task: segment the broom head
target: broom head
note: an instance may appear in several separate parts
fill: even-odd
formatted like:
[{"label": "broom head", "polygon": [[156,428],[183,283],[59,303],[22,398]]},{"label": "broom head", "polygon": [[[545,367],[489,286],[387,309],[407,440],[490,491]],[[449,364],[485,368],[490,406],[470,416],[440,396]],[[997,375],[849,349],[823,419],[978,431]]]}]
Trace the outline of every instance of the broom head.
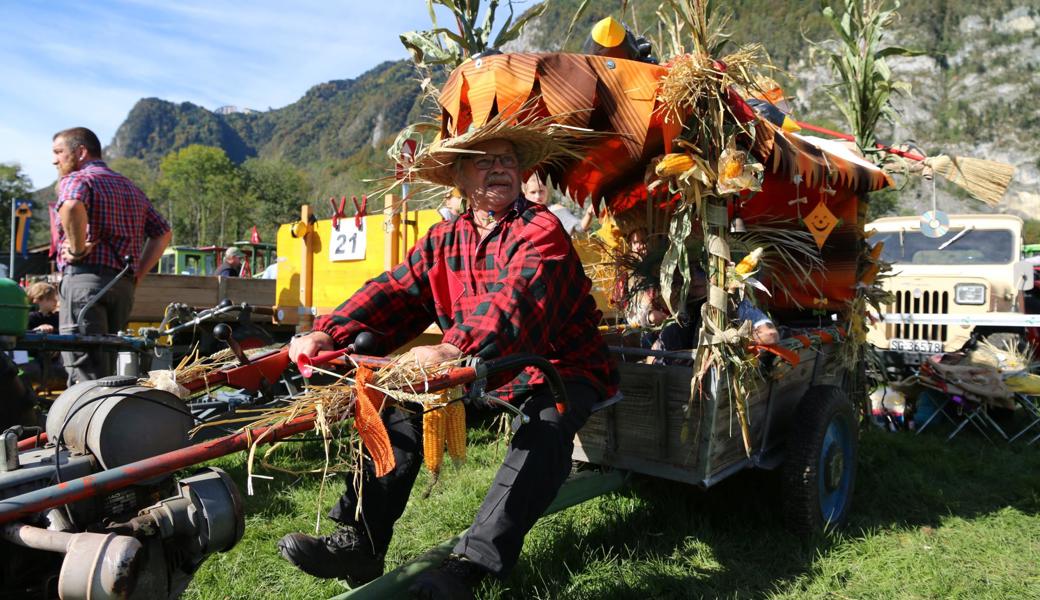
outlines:
[{"label": "broom head", "polygon": [[926,160],[926,164],[953,184],[964,189],[977,199],[991,206],[995,206],[1000,203],[1011,181],[1015,168],[1011,165],[994,161],[965,157],[940,155]]}]

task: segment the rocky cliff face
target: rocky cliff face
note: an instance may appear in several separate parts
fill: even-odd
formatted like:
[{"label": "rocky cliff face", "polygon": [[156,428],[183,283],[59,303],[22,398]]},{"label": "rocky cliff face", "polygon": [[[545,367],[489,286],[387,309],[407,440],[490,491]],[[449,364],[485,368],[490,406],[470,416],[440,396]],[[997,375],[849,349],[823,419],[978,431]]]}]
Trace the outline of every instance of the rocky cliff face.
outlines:
[{"label": "rocky cliff face", "polygon": [[[888,140],[898,143],[911,138],[931,156],[939,153],[999,161],[1015,166],[1016,173],[1002,205],[995,210],[1031,219],[1040,218],[1040,111],[1040,79],[1035,74],[1040,61],[1040,13],[1035,7],[1016,6],[958,17],[944,32],[910,22],[894,33],[894,42],[910,47],[919,46],[936,54],[891,60],[893,73],[912,84],[913,95],[895,99],[901,116],[895,127],[886,126],[882,131]],[[806,107],[806,115],[828,114],[826,99],[818,91],[829,81],[826,72],[806,66],[799,78],[799,105]],[[940,178],[935,190],[937,206],[948,212],[975,212],[991,210]],[[899,211],[904,214],[919,213],[932,207],[932,185],[915,182],[903,191]]]}]

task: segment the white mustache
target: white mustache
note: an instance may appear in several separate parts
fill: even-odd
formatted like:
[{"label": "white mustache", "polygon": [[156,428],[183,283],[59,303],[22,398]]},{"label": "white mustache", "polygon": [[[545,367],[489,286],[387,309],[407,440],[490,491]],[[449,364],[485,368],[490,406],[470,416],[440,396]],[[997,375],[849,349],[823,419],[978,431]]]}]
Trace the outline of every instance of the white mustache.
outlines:
[{"label": "white mustache", "polygon": [[497,185],[501,184],[504,185],[508,185],[512,183],[511,179],[507,177],[489,177],[486,182],[486,185]]}]

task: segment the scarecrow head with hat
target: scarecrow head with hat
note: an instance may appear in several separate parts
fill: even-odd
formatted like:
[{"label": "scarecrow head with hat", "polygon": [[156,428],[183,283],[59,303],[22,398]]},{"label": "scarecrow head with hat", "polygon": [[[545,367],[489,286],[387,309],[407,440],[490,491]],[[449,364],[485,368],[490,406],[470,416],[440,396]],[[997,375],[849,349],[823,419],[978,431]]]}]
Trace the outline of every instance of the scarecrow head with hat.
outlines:
[{"label": "scarecrow head with hat", "polygon": [[[499,115],[481,127],[471,127],[464,133],[451,137],[438,136],[433,142],[420,148],[406,168],[408,180],[453,187],[459,191],[479,221],[492,221],[495,214],[507,209],[520,197],[523,179],[535,169],[559,161],[582,158],[585,139],[597,134],[589,130],[561,125],[554,122],[556,118],[531,116],[529,111],[521,110],[518,114],[528,114],[526,118],[518,118],[515,111],[511,117]],[[414,129],[401,134],[407,137]]]}]

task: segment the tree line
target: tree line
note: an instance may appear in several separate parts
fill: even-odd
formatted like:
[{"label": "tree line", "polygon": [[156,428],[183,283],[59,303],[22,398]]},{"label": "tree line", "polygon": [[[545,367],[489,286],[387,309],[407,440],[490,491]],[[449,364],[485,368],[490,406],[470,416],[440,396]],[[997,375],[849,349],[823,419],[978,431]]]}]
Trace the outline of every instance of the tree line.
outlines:
[{"label": "tree line", "polygon": [[[173,228],[173,243],[180,245],[225,245],[248,238],[252,227],[256,227],[263,241],[274,243],[279,225],[297,220],[300,206],[313,194],[313,186],[303,171],[284,161],[251,158],[237,166],[220,147],[191,145],[165,155],[156,169],[140,158],[118,158],[107,162],[112,169],[123,174],[141,188]],[[34,199],[31,244],[45,243],[50,238],[46,202],[54,197],[50,189],[33,194],[33,184],[17,163],[0,163],[0,216],[5,226],[0,228],[0,246],[5,253],[9,242],[11,202],[16,199]]]}]

